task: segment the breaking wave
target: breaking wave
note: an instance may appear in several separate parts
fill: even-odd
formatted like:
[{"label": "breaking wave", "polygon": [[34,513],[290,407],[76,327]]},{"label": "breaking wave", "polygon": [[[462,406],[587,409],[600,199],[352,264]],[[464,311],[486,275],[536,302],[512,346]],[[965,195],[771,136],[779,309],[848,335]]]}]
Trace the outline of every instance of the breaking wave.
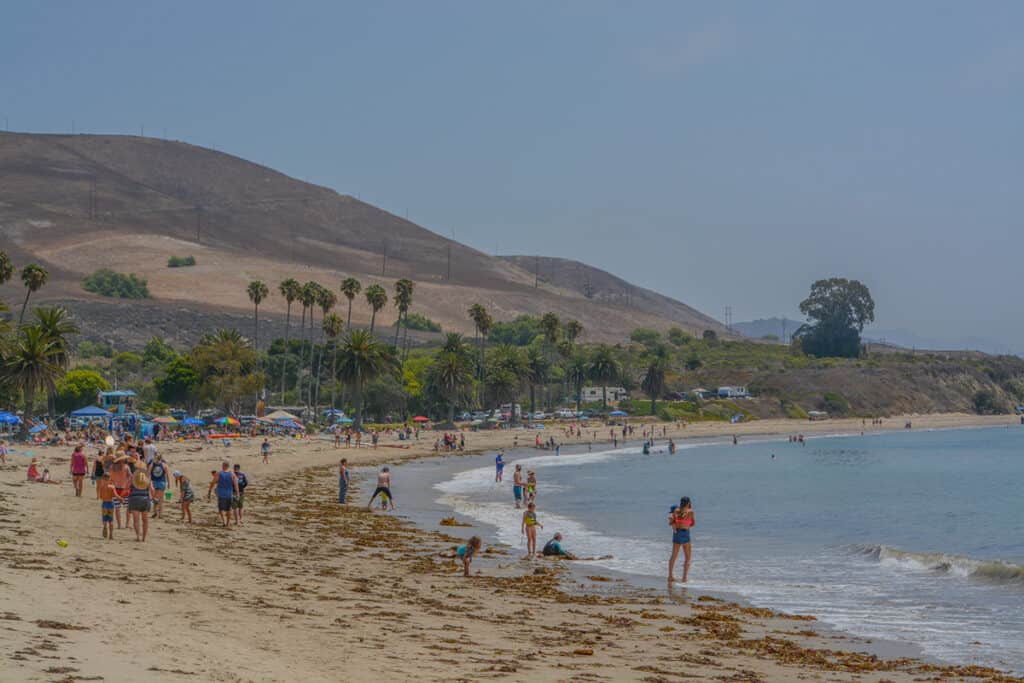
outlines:
[{"label": "breaking wave", "polygon": [[852,552],[857,555],[878,561],[880,564],[893,565],[910,570],[923,571],[998,584],[1017,585],[1024,587],[1024,565],[996,560],[980,560],[962,556],[940,553],[922,553],[907,551],[884,545],[851,545]]}]

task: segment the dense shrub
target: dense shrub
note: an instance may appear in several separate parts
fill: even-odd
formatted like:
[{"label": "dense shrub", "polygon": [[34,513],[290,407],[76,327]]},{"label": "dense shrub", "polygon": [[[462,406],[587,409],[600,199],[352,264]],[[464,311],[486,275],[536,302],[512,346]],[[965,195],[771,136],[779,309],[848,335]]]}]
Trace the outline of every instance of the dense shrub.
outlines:
[{"label": "dense shrub", "polygon": [[184,257],[173,256],[168,259],[167,267],[172,268],[193,266],[196,264],[196,260],[194,256],[191,255]]},{"label": "dense shrub", "polygon": [[[403,324],[412,330],[435,332],[441,332],[442,328],[440,324],[418,313],[408,313],[404,319]],[[395,324],[397,325],[397,320]]]},{"label": "dense shrub", "polygon": [[825,392],[821,404],[823,410],[833,415],[843,415],[849,412],[850,408],[848,401],[840,394],[836,392]]},{"label": "dense shrub", "polygon": [[85,290],[105,296],[110,297],[132,299],[143,299],[150,298],[146,280],[138,278],[133,274],[123,274],[104,268],[96,271],[91,275],[86,277],[82,283]]},{"label": "dense shrub", "polygon": [[985,389],[986,390],[980,390],[973,395],[973,405],[976,413],[984,415],[999,414],[1007,412],[1005,407],[993,391]]}]

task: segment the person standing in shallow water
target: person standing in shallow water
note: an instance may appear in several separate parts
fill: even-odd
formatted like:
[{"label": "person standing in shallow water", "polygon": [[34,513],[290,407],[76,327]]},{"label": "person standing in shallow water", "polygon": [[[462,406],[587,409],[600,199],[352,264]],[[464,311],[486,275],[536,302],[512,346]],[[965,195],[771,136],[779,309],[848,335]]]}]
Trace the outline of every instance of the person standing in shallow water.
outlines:
[{"label": "person standing in shallow water", "polygon": [[350,477],[347,465],[347,458],[341,458],[339,466],[339,485],[338,502],[341,504],[347,504],[347,491]]},{"label": "person standing in shallow water", "polygon": [[670,526],[673,530],[673,546],[669,564],[669,572],[668,579],[669,583],[675,581],[674,574],[674,568],[680,549],[684,551],[684,570],[682,582],[687,582],[691,559],[691,546],[690,529],[695,525],[695,520],[691,502],[689,497],[682,497],[678,506],[674,506],[670,509],[669,522]]}]

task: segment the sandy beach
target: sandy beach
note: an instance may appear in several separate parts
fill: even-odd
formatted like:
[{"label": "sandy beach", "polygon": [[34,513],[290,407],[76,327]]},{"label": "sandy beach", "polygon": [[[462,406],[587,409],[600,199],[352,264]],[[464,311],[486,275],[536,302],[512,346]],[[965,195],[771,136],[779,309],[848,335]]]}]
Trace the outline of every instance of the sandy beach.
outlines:
[{"label": "sandy beach", "polygon": [[[67,474],[70,448],[30,448],[63,484],[54,487],[24,481],[29,456],[17,451],[0,472],[0,596],[0,681],[359,681],[370,680],[647,681],[712,680],[739,681],[820,681],[1019,680],[989,669],[944,667],[909,659],[884,659],[862,653],[867,644],[815,627],[815,622],[724,602],[682,590],[642,591],[599,576],[584,583],[552,561],[524,561],[484,537],[484,551],[468,580],[440,552],[451,549],[455,539],[417,528],[398,514],[366,511],[366,486],[350,489],[352,505],[338,505],[336,463],[343,456],[359,468],[432,456],[434,435],[427,431],[407,449],[388,438],[377,448],[337,449],[327,440],[274,439],[271,463],[261,463],[258,439],[235,439],[230,446],[162,442],[160,453],[191,478],[197,494],[192,527],[178,523],[178,505],[168,505],[163,519],[153,521],[147,543],[137,543],[131,531],[121,529],[109,543],[100,537],[99,503],[87,482],[83,498],[75,498]],[[769,420],[741,424],[703,423],[668,431],[675,438],[860,432],[861,419],[808,422]],[[251,479],[244,526],[219,528],[215,504],[204,499],[210,472],[224,459],[239,463]],[[902,430],[909,419],[916,430],[1018,424],[1017,418],[954,414],[890,417],[880,428]],[[533,444],[533,433],[516,430],[466,433],[468,453]],[[400,481],[395,492],[400,503],[402,489],[416,482]]]}]

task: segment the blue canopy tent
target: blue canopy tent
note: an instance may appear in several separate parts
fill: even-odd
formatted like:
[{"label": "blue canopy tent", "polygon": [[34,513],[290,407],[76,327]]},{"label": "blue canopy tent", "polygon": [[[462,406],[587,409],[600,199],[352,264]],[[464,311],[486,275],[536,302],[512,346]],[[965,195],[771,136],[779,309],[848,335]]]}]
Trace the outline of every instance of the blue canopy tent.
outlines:
[{"label": "blue canopy tent", "polygon": [[350,424],[354,422],[355,421],[351,418],[347,417],[342,417],[337,420],[338,423]]},{"label": "blue canopy tent", "polygon": [[303,426],[293,421],[283,421],[281,422],[277,422],[278,426],[290,429],[295,429],[299,430],[303,429]]},{"label": "blue canopy tent", "polygon": [[202,419],[191,417],[186,417],[181,423],[187,426],[202,426],[206,424]]},{"label": "blue canopy tent", "polygon": [[87,406],[69,413],[73,417],[111,417],[111,412],[95,406]]},{"label": "blue canopy tent", "polygon": [[624,411],[620,410],[616,410],[609,413],[609,415],[613,417],[621,417],[628,416],[628,413]]},{"label": "blue canopy tent", "polygon": [[30,434],[36,434],[43,431],[47,430],[47,425],[43,424],[39,424],[31,428],[29,431]]},{"label": "blue canopy tent", "polygon": [[0,411],[0,424],[4,424],[15,425],[20,424],[21,420],[15,415],[8,412]]},{"label": "blue canopy tent", "polygon": [[331,415],[344,416],[344,411],[336,409],[327,409],[321,412],[324,415]]}]

